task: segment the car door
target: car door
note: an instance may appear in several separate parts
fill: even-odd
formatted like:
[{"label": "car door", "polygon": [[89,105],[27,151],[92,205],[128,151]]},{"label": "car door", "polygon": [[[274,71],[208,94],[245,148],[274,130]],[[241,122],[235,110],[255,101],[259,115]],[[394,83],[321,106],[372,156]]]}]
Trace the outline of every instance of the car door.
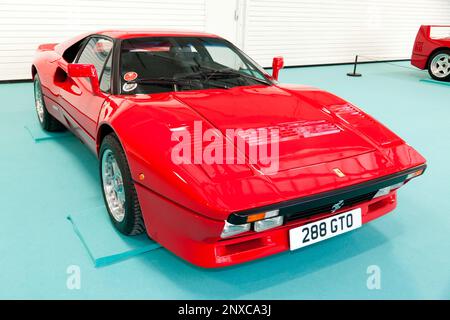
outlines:
[{"label": "car door", "polygon": [[69,116],[68,120],[70,121],[73,130],[90,148],[95,148],[95,140],[97,128],[97,124],[100,111],[103,104],[110,93],[111,66],[113,42],[109,39],[97,36],[86,39],[85,44],[80,50],[77,57],[73,63],[94,65],[99,77],[100,87],[100,92],[94,92],[89,78],[70,78],[71,86],[67,86],[63,87],[60,93],[60,103]]}]

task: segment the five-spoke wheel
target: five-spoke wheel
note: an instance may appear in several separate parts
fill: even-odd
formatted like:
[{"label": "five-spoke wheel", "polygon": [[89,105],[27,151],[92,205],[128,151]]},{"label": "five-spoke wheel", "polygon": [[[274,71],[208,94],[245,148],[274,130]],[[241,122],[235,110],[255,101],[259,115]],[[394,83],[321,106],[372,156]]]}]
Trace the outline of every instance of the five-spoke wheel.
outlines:
[{"label": "five-spoke wheel", "polygon": [[437,52],[430,57],[428,69],[431,77],[436,80],[446,81],[450,81],[450,50],[443,50]]},{"label": "five-spoke wheel", "polygon": [[138,199],[137,195],[125,154],[121,145],[116,135],[111,133],[102,140],[99,157],[100,159],[100,174],[104,199],[109,214],[112,222],[119,231],[127,235],[136,235],[144,232],[145,228]]},{"label": "five-spoke wheel", "polygon": [[42,92],[42,88],[40,80],[39,75],[36,74],[34,78],[34,87],[35,107],[39,122],[42,128],[47,131],[61,131],[66,128],[54,117],[49,113],[46,107],[43,94]]}]

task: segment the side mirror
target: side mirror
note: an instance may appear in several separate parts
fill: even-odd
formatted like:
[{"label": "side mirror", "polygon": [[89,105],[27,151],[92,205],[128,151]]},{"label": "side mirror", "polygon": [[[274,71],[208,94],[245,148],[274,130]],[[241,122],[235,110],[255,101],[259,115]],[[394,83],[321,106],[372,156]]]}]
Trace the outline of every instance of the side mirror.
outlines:
[{"label": "side mirror", "polygon": [[92,86],[92,90],[95,95],[99,92],[99,82],[97,72],[93,64],[68,64],[68,76],[72,78],[89,78]]},{"label": "side mirror", "polygon": [[273,69],[272,73],[272,77],[276,80],[278,80],[279,71],[284,67],[284,61],[283,57],[279,56],[280,57],[275,57],[273,58],[272,69]]}]

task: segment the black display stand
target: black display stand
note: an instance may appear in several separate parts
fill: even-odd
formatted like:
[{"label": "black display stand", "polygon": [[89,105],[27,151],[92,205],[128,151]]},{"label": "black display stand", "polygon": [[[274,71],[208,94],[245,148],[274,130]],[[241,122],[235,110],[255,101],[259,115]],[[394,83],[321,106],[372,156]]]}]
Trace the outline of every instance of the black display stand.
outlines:
[{"label": "black display stand", "polygon": [[363,75],[359,73],[356,73],[356,71],[358,60],[358,55],[355,56],[354,68],[352,73],[347,73],[347,76],[356,77],[360,77]]}]

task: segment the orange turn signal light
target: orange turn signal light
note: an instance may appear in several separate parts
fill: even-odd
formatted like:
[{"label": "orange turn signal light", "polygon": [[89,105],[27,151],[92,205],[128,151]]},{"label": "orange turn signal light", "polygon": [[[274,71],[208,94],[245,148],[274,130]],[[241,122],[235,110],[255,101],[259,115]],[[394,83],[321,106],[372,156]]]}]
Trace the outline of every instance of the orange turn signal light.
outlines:
[{"label": "orange turn signal light", "polygon": [[278,216],[279,212],[279,210],[277,209],[275,210],[274,210],[258,213],[247,216],[247,223],[249,223],[254,222],[273,217]]},{"label": "orange turn signal light", "polygon": [[424,171],[424,169],[421,169],[419,170],[409,174],[407,177],[407,180],[411,179],[418,176],[422,175],[422,174]]},{"label": "orange turn signal light", "polygon": [[265,213],[256,213],[258,214],[253,214],[248,216],[247,219],[247,223],[253,222],[264,219],[265,217]]}]

